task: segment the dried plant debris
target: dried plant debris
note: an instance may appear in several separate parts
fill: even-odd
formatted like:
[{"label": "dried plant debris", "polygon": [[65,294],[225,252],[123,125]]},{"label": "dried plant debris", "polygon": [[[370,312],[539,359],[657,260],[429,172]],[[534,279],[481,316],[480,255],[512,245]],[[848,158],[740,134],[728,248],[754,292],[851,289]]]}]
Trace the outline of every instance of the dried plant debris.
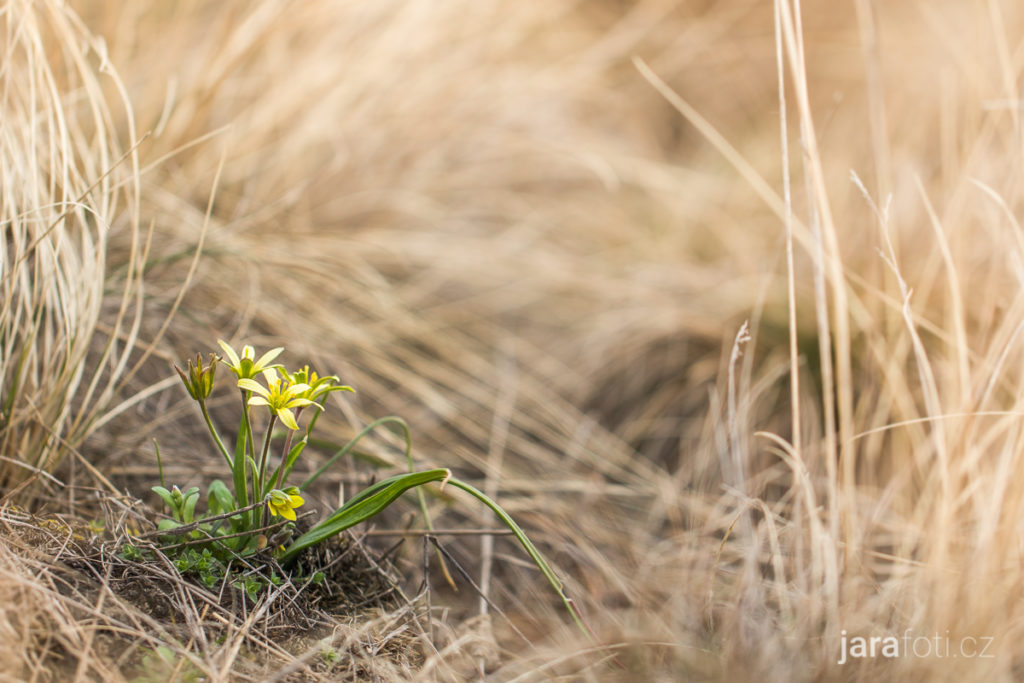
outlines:
[{"label": "dried plant debris", "polygon": [[[357,537],[341,536],[306,553],[299,564],[316,579],[298,583],[283,571],[275,577],[271,565],[253,566],[237,573],[241,577],[213,592],[193,574],[183,573],[168,559],[164,563],[127,559],[122,551],[127,538],[107,539],[97,525],[66,516],[36,517],[10,505],[0,510],[0,544],[4,553],[34,567],[37,584],[72,624],[95,623],[89,637],[98,639],[87,664],[95,672],[133,674],[155,680],[178,668],[178,676],[209,676],[217,658],[231,655],[243,662],[232,669],[232,676],[248,672],[257,680],[271,674],[290,679],[321,675],[359,677],[387,671],[410,670],[423,660],[418,623],[422,610],[403,596],[392,566],[374,554]],[[48,672],[79,666],[81,652],[76,643],[48,643],[52,625],[42,622],[34,635],[42,645],[35,656]],[[268,580],[274,587],[254,601],[245,591],[246,574]]]}]

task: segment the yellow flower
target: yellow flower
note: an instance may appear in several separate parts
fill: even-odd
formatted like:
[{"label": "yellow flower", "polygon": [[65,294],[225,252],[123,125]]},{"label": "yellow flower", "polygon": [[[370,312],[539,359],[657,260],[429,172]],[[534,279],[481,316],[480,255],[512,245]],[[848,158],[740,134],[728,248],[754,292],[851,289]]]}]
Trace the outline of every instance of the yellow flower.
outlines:
[{"label": "yellow flower", "polygon": [[308,364],[301,369],[293,373],[289,373],[289,379],[296,384],[304,384],[309,386],[309,390],[303,396],[315,402],[321,396],[329,393],[333,391],[345,391],[354,392],[353,387],[338,384],[339,378],[333,375],[320,377],[315,371],[310,371]]},{"label": "yellow flower", "polygon": [[238,380],[238,387],[257,394],[250,398],[248,404],[252,406],[265,405],[290,429],[297,430],[298,426],[291,409],[312,404],[314,403],[303,395],[311,388],[305,384],[295,384],[283,381],[274,368],[264,369],[263,374],[268,386],[264,387],[253,379],[243,378]]},{"label": "yellow flower", "polygon": [[298,488],[294,486],[290,486],[284,490],[276,489],[272,490],[269,495],[268,506],[272,514],[279,516],[292,521],[296,520],[296,515],[294,510],[302,506],[306,502],[299,494]]},{"label": "yellow flower", "polygon": [[256,360],[253,347],[249,345],[243,347],[241,356],[229,345],[221,339],[218,343],[224,351],[228,358],[225,362],[240,379],[251,379],[261,372],[274,366],[269,365],[283,350],[283,346],[272,349]]}]

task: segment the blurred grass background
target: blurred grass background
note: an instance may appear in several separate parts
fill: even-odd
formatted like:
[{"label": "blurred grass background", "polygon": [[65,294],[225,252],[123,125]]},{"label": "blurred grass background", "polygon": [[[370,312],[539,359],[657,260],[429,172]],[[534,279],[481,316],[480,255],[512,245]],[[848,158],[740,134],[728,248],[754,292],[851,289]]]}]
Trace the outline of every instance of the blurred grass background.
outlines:
[{"label": "blurred grass background", "polygon": [[[1021,236],[1020,6],[1007,2],[804,2],[801,9],[755,1],[349,2],[57,2],[10,1],[4,12],[3,131],[3,478],[12,489],[37,467],[65,477],[72,448],[136,496],[145,493],[156,469],[150,439],[158,434],[170,478],[185,486],[218,475],[218,465],[169,366],[220,338],[287,350],[357,388],[327,430],[339,441],[372,418],[393,412],[409,420],[422,466],[448,466],[492,491],[553,558],[602,642],[611,643],[632,673],[654,678],[921,679],[1011,680],[1019,674],[1021,517],[1020,331],[1024,252]],[[495,619],[502,656],[497,678],[577,673],[615,679],[573,634],[535,573],[508,559],[515,549],[499,538],[492,549],[464,540],[453,549],[476,574],[493,572],[491,595],[536,642],[525,648]],[[992,636],[994,658],[863,660],[836,667],[839,630],[868,635]],[[6,623],[39,639],[49,623],[23,621],[42,598],[13,556]],[[634,63],[635,56],[719,133],[735,157],[676,109]],[[777,53],[781,44],[785,78],[788,166],[781,151]],[[438,506],[439,525],[478,525],[475,509]],[[786,217],[795,235],[792,332],[788,310]],[[453,630],[476,609],[475,597],[448,595]],[[31,662],[31,646],[8,645],[12,662]],[[407,547],[399,559],[415,575],[421,553]],[[733,339],[749,319],[752,339],[734,352]],[[791,388],[791,338],[798,357],[797,399]],[[383,437],[374,452],[401,467]]]}]

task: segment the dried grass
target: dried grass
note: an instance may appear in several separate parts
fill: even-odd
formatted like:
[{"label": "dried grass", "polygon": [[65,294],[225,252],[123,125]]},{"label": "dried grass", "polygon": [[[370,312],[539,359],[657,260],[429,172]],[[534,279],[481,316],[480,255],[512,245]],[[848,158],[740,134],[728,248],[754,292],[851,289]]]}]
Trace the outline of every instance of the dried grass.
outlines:
[{"label": "dried grass", "polygon": [[[114,119],[132,120],[130,107],[108,65],[102,44],[83,26],[76,15],[54,3],[6,2],[3,20],[3,134],[0,147],[0,219],[5,227],[0,253],[0,373],[3,383],[0,411],[0,483],[12,485],[25,481],[38,470],[53,471],[69,448],[79,446],[105,414],[118,389],[134,345],[141,304],[142,237],[138,228],[138,163],[134,130],[116,130]],[[123,241],[116,272],[108,262],[108,250],[113,239]]]},{"label": "dried grass", "polygon": [[[51,3],[8,2],[7,25],[32,27],[54,44],[32,54],[8,33],[8,62],[5,91],[41,98],[4,115],[3,218],[9,225],[4,264],[4,387],[10,387],[18,348],[34,359],[31,385],[54,406],[30,417],[75,445],[100,424],[82,449],[103,475],[141,495],[155,477],[148,439],[158,434],[171,479],[185,486],[217,475],[217,465],[180,390],[163,391],[172,360],[212,348],[217,336],[286,347],[358,388],[326,430],[338,441],[374,417],[394,411],[412,424],[419,463],[451,468],[496,496],[549,553],[590,622],[633,676],[679,678],[1012,680],[1019,675],[1021,466],[1021,287],[1019,49],[1012,42],[1024,18],[1010,3],[775,3],[646,1],[633,3],[305,2],[136,2],[120,8],[81,2],[81,24]],[[491,615],[500,653],[495,656],[476,595],[448,595],[431,575],[435,643],[418,659],[353,659],[329,676],[411,677],[457,679],[478,666],[500,680],[564,675],[615,680],[623,674],[571,629],[536,573],[520,565],[508,540],[456,537],[445,546],[488,590],[507,617]],[[81,649],[90,629],[47,590],[50,562],[0,541],[0,628],[23,636],[0,639],[15,676],[70,667],[95,676],[118,676],[117,662]],[[992,658],[864,659],[836,666],[840,634],[901,635],[993,636]],[[212,677],[266,675],[238,651],[184,641],[175,654]],[[383,613],[378,620],[338,627],[333,646],[346,652],[413,624]],[[321,643],[266,651],[282,675],[315,676]],[[21,443],[49,444],[39,427],[6,428],[3,457],[54,466]],[[74,141],[54,177],[30,130],[67,131]],[[89,35],[103,37],[120,81],[99,82],[98,61],[73,61]],[[102,176],[88,206],[68,213],[16,275],[17,255]],[[485,525],[481,510],[432,501],[439,527]],[[139,226],[154,224],[141,308],[117,307],[140,294]],[[407,542],[394,561],[415,587],[426,553]],[[317,492],[325,503],[370,474],[357,464]],[[403,462],[387,436],[371,449],[397,470]],[[25,90],[52,70],[63,87]],[[82,461],[57,475],[81,487]],[[82,495],[54,487],[66,508]],[[746,319],[752,339],[732,347]],[[18,409],[45,404],[25,394]],[[55,281],[32,275],[62,268]]]}]

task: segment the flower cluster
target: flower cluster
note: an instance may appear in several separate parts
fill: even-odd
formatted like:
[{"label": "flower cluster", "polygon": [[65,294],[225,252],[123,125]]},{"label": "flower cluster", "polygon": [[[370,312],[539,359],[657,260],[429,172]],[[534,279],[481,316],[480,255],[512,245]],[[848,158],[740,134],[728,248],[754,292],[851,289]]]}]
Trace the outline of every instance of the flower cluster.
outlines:
[{"label": "flower cluster", "polygon": [[[287,479],[308,440],[311,431],[328,395],[336,391],[354,391],[351,387],[339,383],[338,377],[331,375],[321,376],[306,365],[292,373],[275,361],[284,349],[278,346],[257,357],[254,347],[246,344],[239,353],[227,342],[218,340],[224,356],[210,355],[206,364],[198,353],[194,364],[189,360],[185,369],[174,366],[190,397],[199,403],[209,430],[232,471],[235,491],[231,491],[219,480],[210,485],[211,514],[224,517],[237,510],[239,514],[230,516],[232,534],[258,549],[264,541],[256,532],[267,525],[269,515],[295,522],[297,509],[305,503],[298,486],[287,486]],[[225,364],[234,375],[242,400],[243,413],[234,453],[229,452],[220,437],[207,410],[206,402],[212,393],[217,363]],[[186,501],[179,501],[176,487],[170,490],[162,487],[153,487],[173,511],[176,523],[190,523],[199,489],[189,490]],[[268,409],[270,420],[260,450],[255,445],[250,409],[261,407]],[[278,420],[288,429],[276,469],[269,468],[273,427]],[[292,446],[292,434],[301,430],[299,422],[300,415],[307,406],[316,410],[306,425],[306,435]],[[247,538],[246,531],[252,531],[252,538]]]}]

